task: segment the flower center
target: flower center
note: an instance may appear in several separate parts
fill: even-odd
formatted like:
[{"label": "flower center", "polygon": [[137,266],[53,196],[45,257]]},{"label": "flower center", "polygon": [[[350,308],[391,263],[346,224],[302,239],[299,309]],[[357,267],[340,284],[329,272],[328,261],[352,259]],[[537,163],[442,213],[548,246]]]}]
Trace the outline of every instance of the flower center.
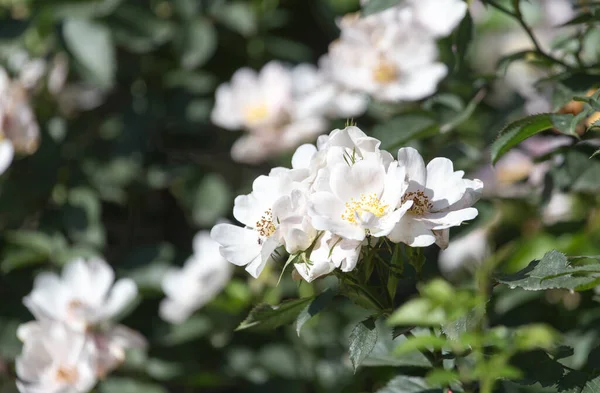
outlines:
[{"label": "flower center", "polygon": [[271,209],[268,209],[264,214],[259,221],[256,222],[255,228],[258,232],[261,237],[266,238],[270,237],[276,230],[276,226],[273,222],[272,213]]},{"label": "flower center", "polygon": [[76,368],[72,367],[65,367],[63,366],[58,369],[56,373],[55,378],[59,383],[64,383],[72,385],[76,382],[79,376]]},{"label": "flower center", "polygon": [[386,84],[391,82],[398,78],[398,71],[396,67],[392,64],[382,59],[378,64],[372,71],[372,76],[375,81],[381,84]]},{"label": "flower center", "polygon": [[245,108],[244,112],[245,118],[248,123],[254,123],[259,122],[265,119],[268,115],[268,109],[266,104],[258,104],[256,105],[250,105],[249,107]]},{"label": "flower center", "polygon": [[350,201],[345,204],[346,209],[341,216],[341,218],[353,224],[358,224],[357,220],[361,220],[363,214],[369,213],[377,217],[380,217],[384,215],[388,205],[382,205],[376,194],[367,195],[361,194],[360,198],[358,199],[351,198]]},{"label": "flower center", "polygon": [[430,210],[434,206],[430,202],[429,197],[425,195],[423,191],[419,191],[415,192],[407,192],[402,198],[402,203],[411,200],[413,201],[413,204],[409,210],[412,213],[421,216]]},{"label": "flower center", "polygon": [[71,313],[75,313],[79,311],[83,308],[84,305],[83,302],[78,299],[74,299],[69,302],[67,307],[69,312]]}]

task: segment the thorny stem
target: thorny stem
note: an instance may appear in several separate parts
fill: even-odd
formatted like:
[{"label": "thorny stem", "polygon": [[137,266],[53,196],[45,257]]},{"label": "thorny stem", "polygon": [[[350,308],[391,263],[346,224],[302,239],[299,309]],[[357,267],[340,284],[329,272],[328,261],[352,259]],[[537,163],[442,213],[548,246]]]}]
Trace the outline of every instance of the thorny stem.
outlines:
[{"label": "thorny stem", "polygon": [[563,61],[548,54],[544,51],[536,37],[531,29],[524,20],[520,8],[520,2],[516,1],[515,11],[514,12],[507,8],[499,4],[494,0],[485,0],[487,4],[508,15],[515,19],[523,29],[530,39],[535,48],[537,53],[541,56],[568,69],[572,69],[573,67]]},{"label": "thorny stem", "polygon": [[[436,358],[433,353],[428,350],[423,349],[419,351],[428,359],[428,361],[433,365],[431,366],[435,366],[438,364],[438,360]],[[403,334],[408,338],[409,337],[415,337],[415,335],[410,331],[408,331]]]}]

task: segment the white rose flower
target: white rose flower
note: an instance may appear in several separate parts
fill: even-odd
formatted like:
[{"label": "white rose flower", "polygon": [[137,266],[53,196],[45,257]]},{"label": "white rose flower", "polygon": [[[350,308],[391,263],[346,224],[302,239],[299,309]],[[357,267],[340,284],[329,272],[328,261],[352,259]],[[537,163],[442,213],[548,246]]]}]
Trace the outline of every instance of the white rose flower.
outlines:
[{"label": "white rose flower", "polygon": [[182,269],[174,268],[167,272],[162,282],[162,289],[168,297],[161,302],[159,313],[164,320],[173,323],[182,323],[194,312],[212,300],[217,294],[221,292],[231,278],[232,272],[232,265],[227,262],[219,252],[219,244],[211,239],[207,230],[197,233],[193,240],[193,249],[194,253],[185,263]]},{"label": "white rose flower", "polygon": [[[254,181],[252,193],[238,196],[235,200],[233,212],[235,219],[246,226],[244,227],[228,224],[217,224],[211,231],[211,238],[221,245],[220,250],[221,255],[228,261],[239,266],[246,266],[246,270],[254,277],[258,277],[271,257],[272,252],[279,246],[283,244],[285,231],[280,231],[281,215],[282,219],[289,214],[284,209],[285,203],[278,202],[280,198],[290,196],[293,190],[302,188],[302,179],[308,171],[301,169],[297,171],[284,168],[274,168],[268,176],[260,176]],[[299,173],[303,176],[296,177]]]},{"label": "white rose flower", "polygon": [[[121,325],[105,327],[84,332],[79,332],[73,331],[73,335],[84,336],[88,343],[89,350],[93,355],[93,362],[95,366],[95,370],[94,375],[100,378],[105,376],[125,361],[125,350],[133,348],[144,348],[147,344],[145,338],[139,333],[126,327]],[[17,331],[17,336],[22,342],[26,343],[33,340],[39,336],[44,336],[45,332],[53,324],[59,324],[58,322],[38,321],[32,321],[20,325]]]},{"label": "white rose flower", "polygon": [[111,319],[124,310],[137,297],[137,285],[130,279],[121,279],[114,283],[114,271],[104,260],[97,258],[85,259],[77,259],[67,264],[63,269],[61,277],[53,273],[42,273],[36,277],[32,292],[24,298],[24,304],[36,318],[41,321],[49,320],[63,322],[74,330],[85,331],[89,328]]},{"label": "white rose flower", "polygon": [[68,329],[65,325],[58,323],[51,323],[37,330],[35,335],[28,335],[21,354],[16,360],[15,367],[18,378],[17,387],[21,393],[84,393],[90,391],[96,383],[96,373],[95,352],[93,344],[85,334]]},{"label": "white rose flower", "polygon": [[[233,130],[246,129],[249,133],[237,140],[232,148],[232,157],[238,162],[255,163],[263,161],[274,153],[290,150],[302,143],[314,138],[326,129],[327,124],[324,115],[335,111],[335,94],[337,90],[333,84],[328,84],[321,75],[313,73],[309,66],[302,65],[296,70],[292,70],[273,60],[258,73],[248,68],[239,69],[233,76],[231,82],[220,85],[216,93],[216,103],[211,116],[213,122],[222,127]],[[348,110],[361,110],[360,104],[353,108],[343,107]]]},{"label": "white rose flower", "polygon": [[398,162],[406,168],[408,187],[402,198],[402,204],[412,200],[411,208],[402,217],[388,236],[392,242],[402,242],[412,247],[424,247],[436,243],[442,248],[446,248],[448,241],[448,228],[460,225],[463,221],[470,220],[476,217],[478,213],[476,208],[470,207],[479,199],[482,186],[482,181],[463,179],[464,171],[454,171],[452,162],[445,158],[434,158],[426,167],[420,154],[414,148],[401,148],[398,153]]},{"label": "white rose flower", "polygon": [[329,52],[331,67],[335,71],[332,75],[337,82],[349,89],[367,93],[379,100],[395,102],[400,101],[412,101],[424,98],[434,93],[440,80],[448,73],[445,65],[437,61],[437,48],[434,39],[427,34],[422,34],[413,27],[412,15],[402,11],[401,21],[396,21],[395,10],[388,10],[383,12],[359,19],[354,16],[345,17],[339,24],[342,30],[341,38],[330,45]]},{"label": "white rose flower", "polygon": [[338,164],[332,168],[329,177],[328,191],[318,191],[310,196],[309,214],[312,219],[312,225],[319,230],[326,230],[346,239],[361,241],[368,235],[376,237],[386,236],[410,207],[413,202],[401,203],[402,196],[406,188],[405,177],[405,168],[393,162],[386,168],[380,160],[368,159],[358,160],[350,154],[346,159],[346,163]]},{"label": "white rose flower", "polygon": [[224,128],[233,130],[243,128],[255,129],[276,127],[285,122],[293,105],[292,96],[292,80],[289,70],[279,63],[274,61],[264,66],[260,73],[248,68],[242,68],[235,72],[230,83],[223,84],[218,87],[216,93],[216,103],[211,116],[214,123]]}]

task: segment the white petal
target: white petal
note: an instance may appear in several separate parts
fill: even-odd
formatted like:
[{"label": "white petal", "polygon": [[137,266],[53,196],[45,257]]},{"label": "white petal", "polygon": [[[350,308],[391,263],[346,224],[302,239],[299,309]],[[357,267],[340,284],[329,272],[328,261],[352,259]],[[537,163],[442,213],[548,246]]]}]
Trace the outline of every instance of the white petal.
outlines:
[{"label": "white petal", "polygon": [[478,214],[477,208],[466,208],[461,210],[451,211],[444,211],[426,214],[422,219],[425,222],[429,223],[429,229],[440,230],[460,225],[464,221],[474,219]]},{"label": "white petal", "polygon": [[437,157],[430,161],[427,167],[427,177],[426,188],[432,191],[432,195],[430,201],[433,206],[432,210],[437,211],[446,208],[460,200],[466,191],[466,184],[462,178],[464,173],[461,171],[454,171],[452,161],[446,158]]},{"label": "white petal", "polygon": [[441,230],[433,230],[433,232],[436,238],[436,244],[439,248],[443,250],[447,248],[449,243],[449,229],[445,229]]},{"label": "white petal", "polygon": [[181,324],[190,317],[194,310],[189,304],[180,303],[172,299],[167,298],[162,300],[159,306],[159,316],[164,320],[171,323],[176,324]]},{"label": "white petal", "polygon": [[467,3],[461,0],[413,0],[415,15],[419,20],[421,24],[425,26],[433,35],[437,37],[449,35],[465,16],[467,9]]},{"label": "white petal", "polygon": [[126,278],[117,281],[110,291],[102,313],[102,316],[107,319],[115,317],[134,301],[138,293],[137,286],[133,280]]},{"label": "white petal", "polygon": [[217,224],[211,231],[211,238],[221,245],[220,252],[223,257],[228,261],[236,265],[241,266],[247,265],[260,255],[262,247],[259,243],[259,237],[257,232],[251,229],[243,228],[229,224]]},{"label": "white petal", "polygon": [[416,149],[409,147],[399,149],[398,154],[398,161],[400,166],[404,166],[406,169],[406,175],[409,182],[407,192],[412,192],[424,189],[427,179],[427,173],[424,161],[419,152]]},{"label": "white petal", "polygon": [[415,219],[411,214],[406,214],[387,236],[391,241],[397,243],[401,242],[413,247],[425,247],[434,244],[436,240],[433,233],[426,223]]},{"label": "white petal", "polygon": [[342,164],[332,169],[330,181],[333,194],[339,199],[347,202],[352,198],[358,199],[362,196],[369,196],[375,194],[378,198],[383,191],[385,178],[385,170],[381,163],[369,160],[361,160],[350,166]]},{"label": "white petal", "polygon": [[0,143],[0,175],[4,173],[8,168],[12,162],[14,155],[14,148],[12,144],[9,140],[2,140]]},{"label": "white petal", "polygon": [[267,239],[263,245],[260,254],[252,261],[246,266],[246,270],[249,274],[255,278],[258,278],[262,272],[268,261],[271,260],[270,256],[275,250],[279,245],[277,241],[273,239]]},{"label": "white petal", "polygon": [[311,264],[306,263],[294,264],[295,268],[299,274],[303,277],[305,281],[310,282],[318,278],[326,275],[330,273],[335,269],[335,265],[331,261],[327,260],[317,260],[315,261],[311,260]]},{"label": "white petal", "polygon": [[292,165],[292,168],[296,169],[305,168],[309,168],[313,157],[316,154],[317,150],[316,146],[309,144],[303,144],[297,148],[293,156],[291,161]]}]

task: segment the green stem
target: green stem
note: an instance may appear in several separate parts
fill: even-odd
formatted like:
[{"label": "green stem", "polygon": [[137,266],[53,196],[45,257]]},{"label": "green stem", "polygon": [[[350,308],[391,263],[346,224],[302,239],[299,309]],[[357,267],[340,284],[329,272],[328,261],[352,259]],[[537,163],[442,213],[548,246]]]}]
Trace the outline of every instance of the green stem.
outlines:
[{"label": "green stem", "polygon": [[[435,367],[438,363],[438,361],[432,352],[423,349],[419,351],[428,359],[428,361]],[[409,337],[415,337],[415,336],[410,330],[403,334],[408,338]]]},{"label": "green stem", "polygon": [[574,69],[570,65],[561,60],[550,55],[545,52],[531,29],[524,20],[520,8],[520,2],[516,1],[515,11],[514,12],[507,8],[499,4],[494,0],[485,0],[487,4],[508,15],[515,19],[523,29],[530,39],[538,54],[543,57],[555,63],[559,64],[569,70]]}]

